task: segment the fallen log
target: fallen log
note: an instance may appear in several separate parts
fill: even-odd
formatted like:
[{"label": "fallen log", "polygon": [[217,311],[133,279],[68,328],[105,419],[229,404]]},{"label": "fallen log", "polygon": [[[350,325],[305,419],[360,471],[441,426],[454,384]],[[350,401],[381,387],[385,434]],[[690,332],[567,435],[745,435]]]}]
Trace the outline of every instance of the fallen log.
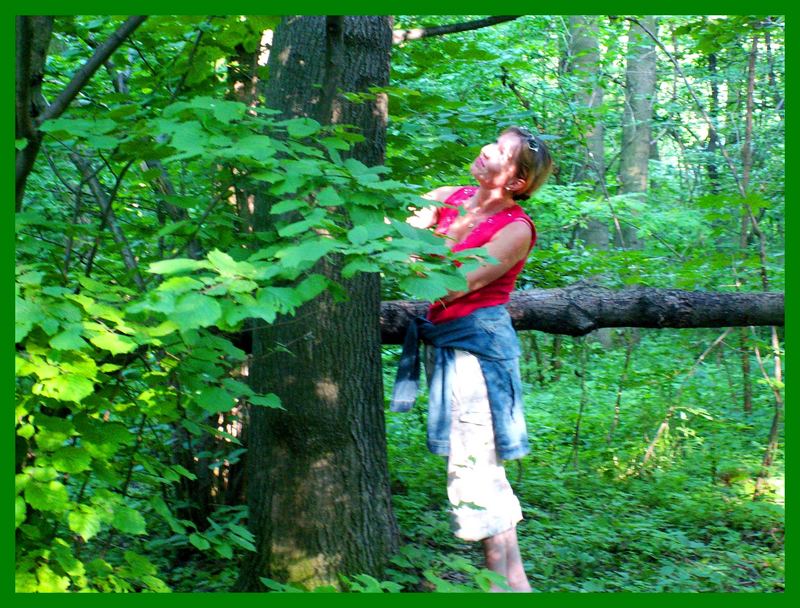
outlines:
[{"label": "fallen log", "polygon": [[[759,293],[708,292],[642,287],[633,287],[616,290],[582,284],[556,289],[534,289],[514,291],[507,306],[516,330],[536,330],[550,333],[580,336],[602,327],[682,328],[784,325],[784,294],[779,292]],[[381,331],[383,344],[401,344],[409,321],[415,316],[424,316],[429,303],[419,301],[384,301],[381,306]]]}]

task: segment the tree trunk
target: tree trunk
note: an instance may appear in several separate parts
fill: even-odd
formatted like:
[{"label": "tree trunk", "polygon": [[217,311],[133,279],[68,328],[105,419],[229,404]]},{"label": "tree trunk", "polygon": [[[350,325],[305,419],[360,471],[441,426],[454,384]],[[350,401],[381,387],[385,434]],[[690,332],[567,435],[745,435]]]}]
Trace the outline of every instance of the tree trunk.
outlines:
[{"label": "tree trunk", "polygon": [[[585,153],[583,160],[576,168],[574,181],[590,181],[594,183],[596,192],[602,196],[603,190],[601,183],[605,181],[604,136],[603,124],[595,111],[602,105],[604,92],[597,77],[600,60],[598,42],[598,17],[569,16],[569,53],[572,76],[583,82],[582,91],[575,96],[578,107],[586,109],[584,115],[589,119],[583,131]],[[588,245],[607,250],[609,243],[608,227],[607,222],[592,218],[587,218],[587,227],[579,232],[580,238]]]},{"label": "tree trunk", "polygon": [[[743,193],[747,192],[752,164],[752,153],[751,149],[753,118],[753,97],[755,81],[755,67],[757,51],[757,37],[754,35],[748,62],[748,85],[745,106],[745,124],[744,143],[742,147],[742,172],[741,189]],[[741,362],[743,390],[743,411],[747,414],[752,413],[752,383],[750,359],[750,350],[747,329],[741,328],[740,333]],[[746,204],[742,204],[740,215],[741,215],[739,247],[743,256],[747,255],[749,228],[750,224],[749,208]]]},{"label": "tree trunk", "polygon": [[[637,287],[626,288],[618,291],[578,284],[564,288],[554,289],[533,289],[513,292],[507,306],[516,330],[536,330],[550,333],[580,336],[601,327],[695,328],[702,327],[728,327],[758,325],[784,326],[784,294],[775,292],[763,293],[718,293]],[[424,315],[429,303],[416,301],[389,301],[382,304],[381,313],[382,340],[384,344],[402,344],[406,327],[411,318]]]},{"label": "tree trunk", "polygon": [[[628,36],[625,101],[623,116],[623,137],[620,161],[620,169],[621,193],[637,195],[644,200],[648,185],[648,161],[650,157],[651,135],[650,123],[652,118],[656,81],[656,62],[655,43],[642,29],[638,24],[631,23]],[[636,226],[626,225],[622,228],[623,245],[630,249],[641,249],[643,244],[637,235]],[[643,17],[641,22],[649,30],[654,32],[656,28],[655,17]]]},{"label": "tree trunk", "polygon": [[[706,150],[708,156],[706,162],[706,167],[710,184],[710,189],[712,194],[718,194],[720,190],[719,181],[719,170],[717,165],[716,154],[719,142],[716,128],[709,130],[708,140]],[[711,53],[708,57],[708,61],[710,84],[711,88],[709,102],[709,115],[715,126],[718,125],[719,117],[719,94],[717,62],[717,53]]]},{"label": "tree trunk", "polygon": [[41,93],[47,52],[52,34],[54,18],[49,16],[16,16],[16,37],[15,136],[17,140],[27,139],[26,146],[16,151],[15,166],[15,180],[16,194],[15,209],[21,212],[27,178],[32,170],[41,145],[42,135],[36,124],[36,119],[46,105]]},{"label": "tree trunk", "polygon": [[[350,299],[337,303],[327,293],[302,307],[293,318],[281,318],[270,328],[254,332],[250,382],[257,391],[277,393],[285,410],[253,408],[250,421],[247,489],[251,528],[257,539],[257,554],[244,564],[236,590],[260,590],[259,576],[311,586],[338,585],[338,573],[369,573],[378,577],[397,542],[397,529],[391,507],[384,426],[379,317],[380,305],[379,278],[374,274],[363,274],[349,281],[340,280],[335,262],[324,262],[315,270],[336,278],[345,288]],[[392,31],[389,17],[290,17],[285,17],[276,30],[269,62],[270,78],[265,94],[267,106],[282,110],[285,116],[305,116],[358,125],[365,138],[354,150],[354,157],[368,165],[383,163],[387,109],[384,96],[363,105],[348,104],[336,91],[361,91],[388,84]],[[256,210],[256,222],[269,214]]]}]

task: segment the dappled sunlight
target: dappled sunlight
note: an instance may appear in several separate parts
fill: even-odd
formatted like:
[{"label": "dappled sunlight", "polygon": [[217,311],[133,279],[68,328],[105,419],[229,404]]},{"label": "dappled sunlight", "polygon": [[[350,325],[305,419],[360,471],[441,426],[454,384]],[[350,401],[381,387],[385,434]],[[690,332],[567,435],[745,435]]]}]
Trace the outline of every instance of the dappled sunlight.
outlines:
[{"label": "dappled sunlight", "polygon": [[338,403],[339,395],[339,385],[336,383],[329,379],[323,379],[315,382],[315,394],[324,402],[330,405],[334,405]]}]

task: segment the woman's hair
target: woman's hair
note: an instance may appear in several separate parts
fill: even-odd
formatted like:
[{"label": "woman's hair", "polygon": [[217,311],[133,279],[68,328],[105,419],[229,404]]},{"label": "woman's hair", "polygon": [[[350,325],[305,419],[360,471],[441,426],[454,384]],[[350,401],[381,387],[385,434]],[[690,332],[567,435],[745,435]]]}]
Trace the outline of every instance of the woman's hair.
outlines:
[{"label": "woman's hair", "polygon": [[524,128],[513,126],[504,130],[501,134],[512,133],[518,136],[521,142],[513,159],[518,169],[518,177],[524,180],[526,186],[513,195],[513,200],[526,200],[543,185],[553,168],[553,161],[548,149],[543,140]]}]

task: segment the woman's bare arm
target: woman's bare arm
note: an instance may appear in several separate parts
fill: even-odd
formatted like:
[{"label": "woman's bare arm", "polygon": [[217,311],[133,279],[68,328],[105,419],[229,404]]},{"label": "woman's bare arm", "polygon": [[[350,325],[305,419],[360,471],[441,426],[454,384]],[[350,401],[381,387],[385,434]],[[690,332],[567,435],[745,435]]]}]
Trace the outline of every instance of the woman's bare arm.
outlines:
[{"label": "woman's bare arm", "polygon": [[[430,228],[436,224],[438,217],[439,206],[432,205],[418,209],[405,221],[409,224],[417,228],[424,229]],[[445,186],[434,189],[421,197],[425,199],[443,202],[460,188],[456,186]]]}]

